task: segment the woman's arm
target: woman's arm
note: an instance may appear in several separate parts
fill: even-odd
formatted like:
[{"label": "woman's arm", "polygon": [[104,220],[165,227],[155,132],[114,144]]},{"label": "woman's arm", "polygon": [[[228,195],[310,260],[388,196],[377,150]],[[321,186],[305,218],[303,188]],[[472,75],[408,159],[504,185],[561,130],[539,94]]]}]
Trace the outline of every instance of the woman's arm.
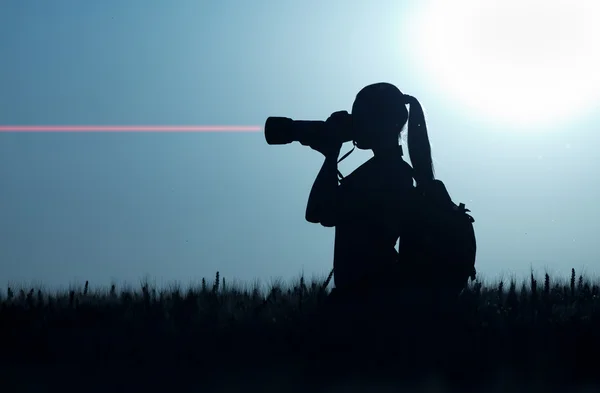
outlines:
[{"label": "woman's arm", "polygon": [[305,216],[307,221],[314,223],[320,223],[326,227],[332,227],[336,225],[337,192],[338,188],[337,159],[337,155],[327,155],[318,175],[315,180],[310,193]]},{"label": "woman's arm", "polygon": [[339,130],[351,128],[350,115],[345,111],[333,112],[326,122],[326,130],[324,135],[311,143],[310,147],[321,153],[325,156],[325,160],[316,178],[310,193],[305,216],[307,221],[314,223],[320,223],[326,227],[332,227],[336,225],[336,219],[338,180],[337,162],[343,141],[338,136],[343,132]]}]

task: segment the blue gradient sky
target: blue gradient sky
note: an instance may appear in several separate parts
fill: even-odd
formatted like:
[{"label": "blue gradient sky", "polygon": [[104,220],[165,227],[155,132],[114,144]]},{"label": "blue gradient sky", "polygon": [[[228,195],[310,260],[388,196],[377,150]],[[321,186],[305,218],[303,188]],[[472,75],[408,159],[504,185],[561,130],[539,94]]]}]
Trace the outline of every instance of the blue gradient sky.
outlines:
[{"label": "blue gradient sky", "polygon": [[[0,4],[0,124],[190,125],[262,125],[270,115],[323,120],[333,111],[350,108],[357,90],[372,82],[389,81],[421,101],[426,110],[438,178],[443,179],[456,202],[465,202],[475,215],[479,247],[478,270],[489,277],[505,273],[525,274],[531,268],[565,275],[572,266],[596,274],[600,255],[597,238],[600,229],[600,189],[596,177],[600,167],[598,113],[574,119],[570,123],[531,132],[523,127],[505,127],[493,119],[475,118],[443,93],[411,57],[416,41],[402,30],[419,2],[379,1],[376,7],[368,2],[316,1],[118,1],[12,0]],[[261,133],[133,134],[0,134],[0,283],[38,283],[55,287],[88,280],[93,284],[108,285],[111,281],[137,283],[146,276],[160,283],[196,281],[219,270],[223,276],[244,281],[280,277],[288,280],[302,273],[324,275],[331,269],[334,230],[307,223],[303,216],[310,188],[322,162],[322,155],[301,145],[267,146]],[[371,156],[355,151],[340,167],[346,174]]]}]

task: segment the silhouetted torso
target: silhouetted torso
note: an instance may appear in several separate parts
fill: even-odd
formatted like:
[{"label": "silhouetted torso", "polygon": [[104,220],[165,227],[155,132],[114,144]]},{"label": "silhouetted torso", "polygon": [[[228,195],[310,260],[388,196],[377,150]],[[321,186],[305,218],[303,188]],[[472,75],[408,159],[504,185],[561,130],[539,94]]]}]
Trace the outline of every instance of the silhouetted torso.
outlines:
[{"label": "silhouetted torso", "polygon": [[402,153],[400,145],[397,154],[384,157],[373,157],[341,181],[338,191],[337,219],[335,233],[334,260],[334,280],[337,288],[343,288],[355,283],[374,271],[380,270],[388,264],[397,262],[398,255],[395,249],[396,241],[404,230],[410,208],[408,203],[410,190],[413,188],[412,169],[402,158]]}]

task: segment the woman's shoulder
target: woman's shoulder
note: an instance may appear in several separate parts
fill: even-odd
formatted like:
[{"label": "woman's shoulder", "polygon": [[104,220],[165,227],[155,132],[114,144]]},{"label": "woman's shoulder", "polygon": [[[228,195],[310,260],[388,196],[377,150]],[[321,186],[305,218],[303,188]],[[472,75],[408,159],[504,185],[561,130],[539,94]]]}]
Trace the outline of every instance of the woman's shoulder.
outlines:
[{"label": "woman's shoulder", "polygon": [[376,170],[373,164],[374,160],[371,158],[359,166],[346,176],[342,179],[341,184],[347,184],[356,182],[361,181],[361,179],[369,178],[369,176],[373,174]]},{"label": "woman's shoulder", "polygon": [[404,188],[413,186],[413,176],[412,167],[405,161],[401,158],[397,161],[382,163],[371,158],[353,171],[353,172],[344,178],[341,183],[350,185],[353,184],[359,185],[374,184],[399,184]]}]

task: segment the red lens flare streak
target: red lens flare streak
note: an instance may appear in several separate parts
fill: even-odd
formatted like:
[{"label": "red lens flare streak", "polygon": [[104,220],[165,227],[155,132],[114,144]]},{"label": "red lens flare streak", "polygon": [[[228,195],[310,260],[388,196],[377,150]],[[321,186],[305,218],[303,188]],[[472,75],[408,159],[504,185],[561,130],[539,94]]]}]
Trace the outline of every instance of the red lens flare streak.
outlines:
[{"label": "red lens flare streak", "polygon": [[129,132],[139,132],[143,133],[152,132],[163,132],[190,133],[207,132],[211,133],[218,132],[261,132],[263,127],[251,125],[242,125],[238,126],[232,125],[191,125],[187,126],[165,125],[161,126],[131,125],[70,125],[0,125],[0,132],[17,132],[21,133],[42,132],[48,132],[52,133],[61,132],[82,132],[86,133],[93,132],[116,133]]}]

